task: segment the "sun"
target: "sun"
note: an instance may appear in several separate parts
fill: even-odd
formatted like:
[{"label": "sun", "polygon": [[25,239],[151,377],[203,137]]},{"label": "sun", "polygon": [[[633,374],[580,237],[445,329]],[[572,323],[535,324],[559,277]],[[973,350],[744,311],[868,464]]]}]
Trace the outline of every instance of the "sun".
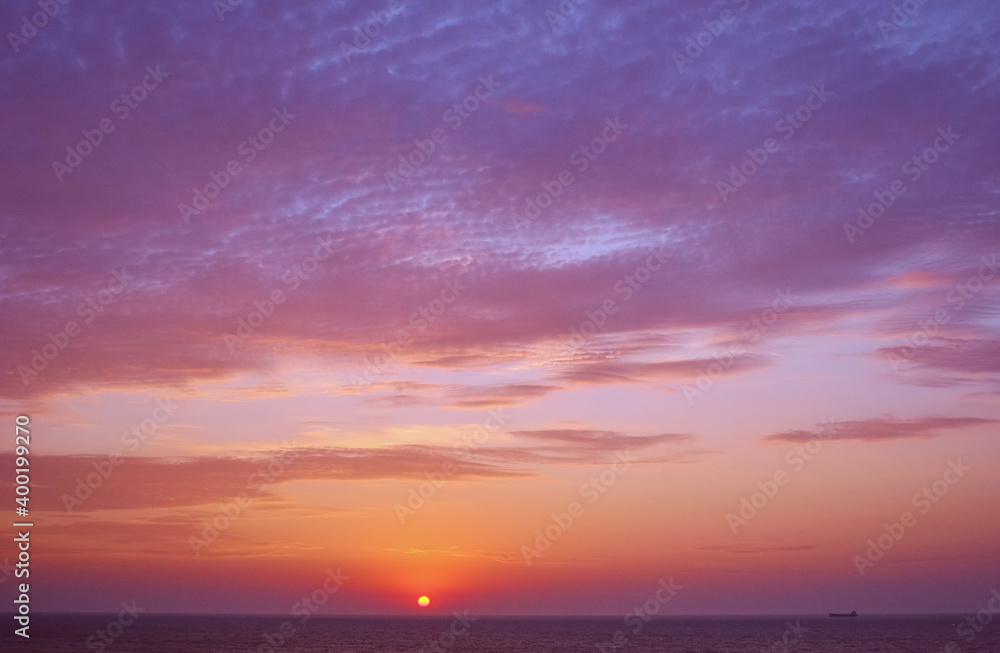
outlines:
[{"label": "sun", "polygon": [[418,605],[421,607],[427,607],[430,603],[430,599],[426,596],[421,596],[417,601]]}]

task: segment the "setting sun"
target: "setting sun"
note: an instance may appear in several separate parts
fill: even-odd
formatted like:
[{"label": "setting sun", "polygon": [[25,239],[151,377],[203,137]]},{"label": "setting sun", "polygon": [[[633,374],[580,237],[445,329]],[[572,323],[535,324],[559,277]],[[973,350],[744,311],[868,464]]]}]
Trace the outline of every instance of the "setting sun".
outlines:
[{"label": "setting sun", "polygon": [[5,517],[0,587],[8,650],[93,653],[440,653],[850,652],[1000,653],[1000,518],[1000,443],[1000,0],[699,0],[435,2],[328,0],[259,1],[0,0],[0,129],[0,484]]}]

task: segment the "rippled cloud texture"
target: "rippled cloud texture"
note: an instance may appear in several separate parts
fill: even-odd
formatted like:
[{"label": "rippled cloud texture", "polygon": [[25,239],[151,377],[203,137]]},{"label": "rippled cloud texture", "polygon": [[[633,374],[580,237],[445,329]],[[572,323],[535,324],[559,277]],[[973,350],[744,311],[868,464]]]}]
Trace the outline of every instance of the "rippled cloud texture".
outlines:
[{"label": "rippled cloud texture", "polygon": [[[670,608],[685,613],[963,610],[977,607],[997,569],[997,408],[1000,391],[1000,15],[988,0],[943,4],[745,0],[600,3],[423,1],[66,3],[48,17],[37,3],[17,0],[0,7],[0,109],[4,118],[0,156],[0,413],[30,413],[35,427],[35,509],[49,534],[38,554],[40,609],[110,609],[155,580],[141,602],[151,611],[280,612],[331,563],[352,574],[329,613],[406,613],[420,594],[435,596],[434,609],[473,608],[479,613],[610,613],[672,574],[686,587]],[[876,567],[859,578],[851,558],[958,456],[973,467]],[[525,566],[520,550],[625,450],[634,462],[546,553]],[[830,419],[840,426],[736,535],[726,518]],[[196,557],[189,542],[249,485],[252,502]],[[250,476],[280,451],[295,455],[259,492]],[[122,456],[98,482],[87,481],[115,451]],[[176,405],[165,418],[156,400]]]}]

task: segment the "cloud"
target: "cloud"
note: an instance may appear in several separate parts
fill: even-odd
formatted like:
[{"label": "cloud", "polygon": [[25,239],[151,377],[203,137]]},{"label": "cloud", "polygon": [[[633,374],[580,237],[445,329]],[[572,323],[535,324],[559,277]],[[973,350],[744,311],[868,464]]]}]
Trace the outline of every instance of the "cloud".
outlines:
[{"label": "cloud", "polygon": [[[299,447],[264,453],[256,452],[239,455],[176,458],[126,457],[114,465],[106,455],[35,455],[32,461],[40,479],[51,479],[34,487],[33,504],[39,510],[84,514],[96,511],[188,507],[230,502],[242,493],[250,497],[256,508],[287,508],[276,486],[293,481],[425,480],[427,474],[439,472],[446,465],[455,465],[451,480],[521,478],[537,475],[532,466],[603,463],[609,452],[632,447],[637,449],[692,440],[691,436],[668,434],[648,436],[628,436],[617,432],[588,430],[546,430],[515,432],[515,437],[543,442],[548,447],[531,444],[508,446],[484,446],[471,451],[450,447],[410,444],[373,448]],[[0,454],[0,464],[13,463],[13,454]]]},{"label": "cloud", "polygon": [[758,543],[741,543],[743,544],[721,545],[699,547],[699,550],[736,554],[786,553],[798,552],[812,550],[820,548],[819,544],[812,544],[790,545],[784,546],[772,544]]},{"label": "cloud", "polygon": [[503,104],[506,110],[519,116],[523,116],[545,112],[547,108],[532,102],[513,97],[508,97]]},{"label": "cloud", "polygon": [[[524,477],[531,473],[482,460],[460,460],[450,448],[410,445],[375,449],[324,448],[290,449],[270,456],[259,455],[240,457],[193,457],[181,459],[129,457],[113,467],[107,456],[77,455],[36,455],[32,459],[39,478],[52,479],[33,491],[33,504],[40,510],[66,511],[67,501],[74,513],[113,510],[179,507],[229,502],[243,492],[259,506],[281,501],[274,487],[281,483],[305,480],[350,481],[381,479],[425,479],[425,474],[439,471],[445,463],[455,464],[454,479]],[[13,454],[0,454],[0,460],[13,464]],[[85,498],[81,501],[72,500],[78,494]]]},{"label": "cloud", "polygon": [[[949,432],[971,429],[980,426],[1000,423],[1000,420],[974,417],[926,417],[910,419],[877,418],[855,421],[837,422],[828,440],[849,440],[875,442],[909,439],[923,439],[939,437]],[[791,430],[765,436],[761,439],[766,442],[807,442],[819,438],[818,433],[826,433],[819,430],[813,431]]]},{"label": "cloud", "polygon": [[743,354],[734,357],[725,365],[726,359],[709,358],[653,362],[646,362],[611,360],[571,365],[558,376],[561,380],[583,384],[601,385],[608,384],[649,383],[668,381],[677,383],[693,381],[711,369],[714,374],[719,367],[717,378],[731,377],[737,374],[763,368],[770,364],[770,358],[756,354]]},{"label": "cloud", "polygon": [[392,395],[378,396],[371,399],[372,402],[383,404],[396,408],[412,406],[424,405],[432,403],[427,396],[408,394],[396,394]]},{"label": "cloud", "polygon": [[559,386],[538,384],[513,383],[502,385],[464,389],[452,394],[455,399],[448,407],[466,410],[479,410],[513,406],[517,406],[542,397],[556,390],[560,390]]},{"label": "cloud", "polygon": [[[372,12],[364,3],[306,0],[283,10],[245,3],[221,21],[196,0],[164,4],[88,3],[71,23],[57,17],[0,71],[0,103],[10,137],[0,168],[0,312],[17,317],[0,324],[0,397],[20,401],[136,384],[181,390],[198,383],[273,372],[294,357],[320,358],[350,373],[405,335],[392,372],[501,369],[503,363],[541,368],[557,384],[688,382],[714,360],[679,334],[728,340],[787,287],[803,299],[724,374],[764,369],[774,360],[769,341],[819,330],[845,335],[844,321],[904,315],[918,297],[947,294],[948,275],[997,250],[997,153],[998,49],[988,0],[921,10],[902,38],[872,39],[880,11],[858,0],[837,6],[756,2],[734,30],[681,72],[672,67],[672,52],[709,17],[694,1],[580,9],[557,30],[518,3],[407,5],[362,52],[348,58],[341,51]],[[551,354],[610,300],[616,307],[599,325],[600,336],[625,342],[641,333],[660,333],[679,347],[640,362],[587,362],[571,365]],[[856,243],[847,242],[842,226],[949,124],[962,136]],[[722,200],[715,184],[774,132],[776,122],[803,104],[816,84],[835,94],[781,147],[739,192]],[[116,127],[60,182],[51,166],[106,116]],[[187,225],[177,212],[233,159],[244,169]],[[170,74],[124,121],[111,111],[112,102],[142,79],[151,64]],[[400,187],[390,192],[385,175],[437,128],[448,135]],[[510,220],[566,169],[575,178],[523,233]],[[444,114],[475,91],[480,75],[495,75],[497,92],[453,129]],[[582,171],[569,158],[600,135],[610,117],[630,126]],[[276,107],[296,117],[249,162],[239,147],[266,125]],[[285,299],[231,351],[226,339],[277,291]],[[88,309],[122,267],[137,278],[111,303]],[[988,366],[971,355],[925,352],[927,365]],[[80,332],[50,361],[41,355],[72,323]],[[647,279],[639,270],[652,246],[670,255]],[[987,318],[994,301],[985,293],[962,313]],[[329,242],[334,254],[313,268],[317,237]],[[19,9],[4,6],[0,24],[19,25]],[[457,279],[467,286],[448,304],[447,284]],[[746,54],[764,48],[769,59],[749,67]],[[981,25],[982,38],[967,38],[969,24]]]},{"label": "cloud", "polygon": [[560,386],[528,383],[512,383],[482,386],[472,386],[403,382],[372,384],[363,388],[366,393],[373,393],[389,389],[397,390],[396,394],[376,394],[370,397],[370,401],[395,407],[423,405],[439,405],[462,410],[482,410],[516,406],[531,402],[561,388]]},{"label": "cloud", "polygon": [[985,339],[967,338],[936,338],[922,345],[911,344],[880,348],[877,353],[901,372],[906,373],[909,381],[923,385],[951,386],[980,381],[984,379],[1000,380],[1000,338]]},{"label": "cloud", "polygon": [[[188,538],[201,537],[206,527],[204,523],[219,515],[217,508],[210,511],[190,511],[149,518],[138,518],[116,515],[117,519],[96,518],[89,514],[78,515],[71,518],[48,517],[56,522],[48,525],[47,553],[54,556],[109,555],[118,560],[132,558],[172,558],[191,559],[194,553]],[[319,548],[312,544],[273,540],[257,535],[250,537],[233,528],[214,541],[209,546],[199,549],[199,555],[215,558],[265,558],[269,560],[288,557],[294,558]],[[288,516],[301,516],[301,512],[292,510]],[[328,510],[327,517],[339,513]]]},{"label": "cloud", "polygon": [[546,430],[534,430],[512,431],[510,435],[584,450],[616,451],[631,448],[640,449],[663,444],[671,444],[694,441],[694,435],[667,433],[644,436],[631,436],[620,432],[579,429],[548,429]]},{"label": "cloud", "polygon": [[424,360],[417,360],[412,362],[413,365],[449,369],[473,369],[495,365],[505,362],[516,360],[523,357],[513,353],[493,352],[489,355],[482,354],[474,355],[450,355]]}]

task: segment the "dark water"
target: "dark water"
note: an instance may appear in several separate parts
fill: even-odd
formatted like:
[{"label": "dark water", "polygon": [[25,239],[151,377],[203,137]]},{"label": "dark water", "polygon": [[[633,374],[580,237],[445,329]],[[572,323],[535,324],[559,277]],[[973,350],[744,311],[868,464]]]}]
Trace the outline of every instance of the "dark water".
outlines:
[{"label": "dark water", "polygon": [[[118,615],[37,615],[32,618],[31,640],[11,636],[9,629],[0,640],[0,650],[44,653],[100,651],[111,653],[220,653],[239,652],[326,653],[477,652],[574,653],[581,652],[630,653],[674,652],[683,653],[945,653],[1000,653],[1000,622],[981,626],[981,633],[967,627],[955,632],[968,615],[929,617],[863,617],[852,619],[832,619],[827,617],[705,618],[669,617],[626,625],[621,618],[479,618],[474,621],[451,617],[385,618],[313,617],[303,624],[299,617],[249,616],[182,616],[142,615],[128,626],[112,626]],[[96,634],[100,630],[116,636],[111,641]],[[945,648],[953,641],[958,648]]]}]

